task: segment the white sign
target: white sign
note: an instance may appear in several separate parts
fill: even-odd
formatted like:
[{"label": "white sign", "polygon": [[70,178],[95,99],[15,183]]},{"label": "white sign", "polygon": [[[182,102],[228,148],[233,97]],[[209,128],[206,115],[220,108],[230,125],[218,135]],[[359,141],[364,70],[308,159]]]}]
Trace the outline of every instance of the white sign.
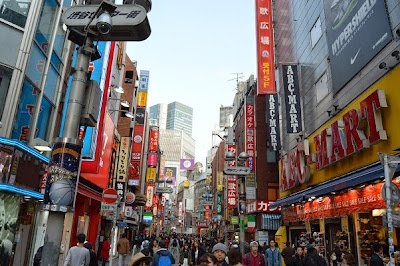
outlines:
[{"label": "white sign", "polygon": [[173,193],[173,188],[169,187],[157,187],[156,189],[156,193]]},{"label": "white sign", "polygon": [[[118,26],[128,26],[126,25],[134,26],[139,24],[143,22],[146,18],[147,14],[145,10],[142,6],[136,5],[117,5],[116,10],[111,14],[113,27]],[[64,23],[69,27],[79,28],[80,27],[85,27],[90,21],[95,14],[99,6],[100,5],[78,5],[70,7],[64,10],[62,18]],[[96,27],[97,19],[94,19],[91,23],[90,27]]]},{"label": "white sign", "polygon": [[250,168],[246,167],[225,167],[223,172],[227,175],[246,175],[250,173]]},{"label": "white sign", "polygon": [[117,209],[117,204],[110,204],[102,203],[101,206],[101,210],[104,211],[116,211]]}]

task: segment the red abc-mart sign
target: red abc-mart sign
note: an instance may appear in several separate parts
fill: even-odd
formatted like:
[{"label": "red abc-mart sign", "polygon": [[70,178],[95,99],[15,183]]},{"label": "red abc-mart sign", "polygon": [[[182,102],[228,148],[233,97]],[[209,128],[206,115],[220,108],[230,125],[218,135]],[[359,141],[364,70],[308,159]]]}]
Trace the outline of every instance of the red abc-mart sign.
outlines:
[{"label": "red abc-mart sign", "polygon": [[110,188],[103,190],[103,194],[102,196],[103,202],[107,203],[108,204],[112,204],[116,202],[118,198],[118,194],[116,190],[111,188]]}]

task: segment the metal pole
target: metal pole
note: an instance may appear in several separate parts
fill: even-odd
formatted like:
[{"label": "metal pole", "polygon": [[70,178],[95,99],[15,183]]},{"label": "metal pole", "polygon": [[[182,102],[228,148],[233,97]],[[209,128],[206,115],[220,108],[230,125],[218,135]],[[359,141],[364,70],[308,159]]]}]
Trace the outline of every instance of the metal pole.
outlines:
[{"label": "metal pole", "polygon": [[[116,215],[115,218],[113,218],[112,234],[111,239],[112,237],[111,244],[111,248],[109,252],[110,259],[109,260],[109,266],[112,266],[113,264],[113,248],[115,245],[114,241],[115,242],[116,241],[115,237],[116,223]],[[118,209],[117,207],[117,209],[117,216],[119,212]]]},{"label": "metal pole", "polygon": [[[240,240],[240,250],[242,254],[245,254],[245,235],[244,226],[245,216],[243,211],[241,208],[241,202],[239,201],[240,219],[240,232],[239,236]],[[240,195],[244,195],[245,194],[244,183],[244,176],[239,176],[240,180]]]},{"label": "metal pole", "polygon": [[387,154],[384,154],[384,169],[385,181],[386,197],[387,211],[386,209],[387,214],[388,232],[389,255],[390,259],[390,265],[393,266],[395,265],[394,254],[394,244],[393,246],[394,241],[393,236],[393,224],[392,215],[391,196],[391,192],[390,188],[391,182],[391,178],[389,175],[389,163]]},{"label": "metal pole", "polygon": [[86,38],[86,42],[84,46],[79,48],[79,50],[73,76],[68,103],[67,113],[66,115],[64,128],[62,136],[68,138],[78,139],[82,109],[83,108],[85,93],[86,86],[88,79],[88,71],[91,55],[94,51],[93,40],[89,36]]}]

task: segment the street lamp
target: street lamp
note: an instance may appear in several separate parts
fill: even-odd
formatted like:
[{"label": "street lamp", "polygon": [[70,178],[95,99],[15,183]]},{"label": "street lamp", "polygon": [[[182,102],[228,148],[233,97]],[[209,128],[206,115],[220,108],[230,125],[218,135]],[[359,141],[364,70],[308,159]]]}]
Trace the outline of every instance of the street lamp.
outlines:
[{"label": "street lamp", "polygon": [[112,109],[111,108],[110,113],[115,112],[120,112],[124,113],[126,117],[133,118],[135,117],[133,113],[126,110],[116,110]]}]

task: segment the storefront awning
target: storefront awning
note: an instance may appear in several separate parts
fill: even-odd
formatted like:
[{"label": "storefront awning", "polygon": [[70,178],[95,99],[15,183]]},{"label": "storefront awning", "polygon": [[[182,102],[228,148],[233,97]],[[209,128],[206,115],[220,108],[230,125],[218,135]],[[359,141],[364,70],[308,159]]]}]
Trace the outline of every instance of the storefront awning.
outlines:
[{"label": "storefront awning", "polygon": [[[312,187],[278,200],[270,205],[271,208],[275,208],[281,206],[290,205],[290,204],[302,202],[302,201],[312,197],[318,197],[333,192],[356,186],[365,183],[370,182],[377,179],[383,178],[384,174],[383,167],[381,163],[377,163],[362,170],[351,173],[345,176],[342,176],[321,184],[319,184],[314,187]],[[396,172],[400,171],[400,165],[396,168]]]},{"label": "storefront awning", "polygon": [[5,191],[20,194],[22,195],[31,197],[39,200],[43,200],[44,199],[44,195],[38,192],[27,189],[20,187],[12,185],[1,183],[0,184],[0,191]]}]

